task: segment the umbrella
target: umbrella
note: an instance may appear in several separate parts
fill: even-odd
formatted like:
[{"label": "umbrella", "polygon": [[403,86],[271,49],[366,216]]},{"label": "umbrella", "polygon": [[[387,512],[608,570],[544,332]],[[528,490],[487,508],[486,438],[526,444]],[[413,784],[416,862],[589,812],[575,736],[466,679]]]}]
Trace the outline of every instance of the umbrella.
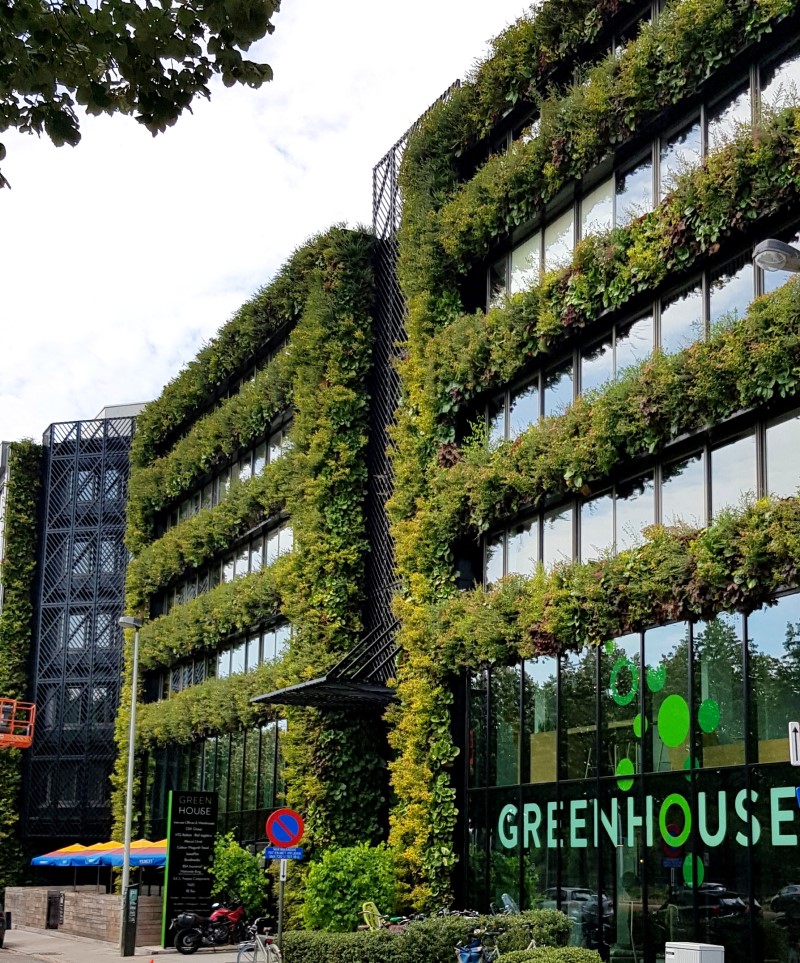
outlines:
[{"label": "umbrella", "polygon": [[[134,867],[143,866],[164,866],[166,862],[166,852],[167,840],[162,840],[156,843],[143,839],[131,843],[130,860],[130,865]],[[100,861],[103,865],[122,866],[124,859],[124,847],[117,848],[119,849],[101,854]]]},{"label": "umbrella", "polygon": [[35,857],[31,860],[31,865],[40,866],[56,866],[67,867],[77,865],[71,861],[88,848],[80,844],[73,844],[43,855]]},{"label": "umbrella", "polygon": [[122,848],[122,844],[115,841],[108,841],[110,842],[93,844],[82,851],[73,855],[71,865],[76,866],[97,866],[101,865],[101,857],[106,853],[110,851],[114,851]]}]

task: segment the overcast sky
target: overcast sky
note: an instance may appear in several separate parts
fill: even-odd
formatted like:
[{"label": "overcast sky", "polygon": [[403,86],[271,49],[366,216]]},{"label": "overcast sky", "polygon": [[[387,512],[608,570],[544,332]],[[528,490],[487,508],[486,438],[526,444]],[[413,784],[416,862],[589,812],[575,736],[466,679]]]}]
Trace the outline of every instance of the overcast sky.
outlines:
[{"label": "overcast sky", "polygon": [[371,223],[371,169],[423,110],[485,53],[486,43],[528,8],[524,0],[410,0],[396,5],[380,0],[284,0],[274,34],[253,48],[253,58],[271,63],[276,79],[259,89],[215,87],[211,101],[200,101],[166,133],[153,138],[131,118],[89,118],[82,123],[83,140],[76,148],[54,148],[48,140],[8,132],[1,137],[9,152],[2,169],[13,190],[0,190],[0,439],[39,438],[49,423],[94,417],[105,406],[154,398],[244,301],[265,282],[304,239],[336,222]]}]

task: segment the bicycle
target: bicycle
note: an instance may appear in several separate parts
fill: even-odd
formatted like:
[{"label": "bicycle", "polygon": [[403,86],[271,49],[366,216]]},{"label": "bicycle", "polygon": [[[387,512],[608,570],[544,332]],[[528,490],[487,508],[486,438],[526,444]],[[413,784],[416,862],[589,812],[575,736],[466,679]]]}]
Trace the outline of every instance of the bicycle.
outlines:
[{"label": "bicycle", "polygon": [[[501,954],[497,942],[497,937],[504,934],[506,930],[487,930],[475,929],[471,937],[466,941],[460,941],[455,948],[456,963],[493,963],[500,958]],[[530,938],[525,950],[537,949],[537,943],[533,933],[533,923],[524,923],[529,930]],[[491,942],[487,945],[487,936]]]},{"label": "bicycle", "polygon": [[[267,927],[262,925],[266,922],[266,918],[257,918],[248,928],[248,932],[251,938],[241,943],[238,949],[236,963],[282,963],[281,953]],[[264,932],[259,932],[260,928]]]}]

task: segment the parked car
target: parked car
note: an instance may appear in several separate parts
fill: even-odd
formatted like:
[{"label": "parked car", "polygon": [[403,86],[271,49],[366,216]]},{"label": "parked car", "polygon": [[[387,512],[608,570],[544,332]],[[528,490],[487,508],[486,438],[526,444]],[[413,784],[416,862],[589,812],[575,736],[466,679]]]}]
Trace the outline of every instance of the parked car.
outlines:
[{"label": "parked car", "polygon": [[793,915],[800,915],[800,885],[796,884],[791,884],[784,887],[771,899],[770,904],[771,909],[777,913],[785,913]]}]

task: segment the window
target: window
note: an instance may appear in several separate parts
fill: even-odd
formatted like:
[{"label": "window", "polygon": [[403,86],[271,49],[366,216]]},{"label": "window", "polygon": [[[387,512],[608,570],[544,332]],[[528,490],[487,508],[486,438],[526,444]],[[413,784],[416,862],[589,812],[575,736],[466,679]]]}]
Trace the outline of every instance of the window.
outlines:
[{"label": "window", "polygon": [[767,492],[778,497],[790,497],[796,494],[800,485],[800,415],[794,414],[786,418],[774,421],[767,425],[766,434],[766,452]]},{"label": "window", "polygon": [[260,537],[254,541],[250,547],[250,572],[258,572],[263,566],[264,556],[264,539]]},{"label": "window", "polygon": [[93,501],[97,494],[96,487],[96,476],[94,471],[90,469],[88,470],[78,470],[78,477],[77,501],[85,503]]},{"label": "window", "polygon": [[659,166],[660,182],[660,197],[664,198],[672,189],[678,176],[690,168],[697,166],[702,156],[701,129],[699,119],[678,133],[668,138],[662,138],[660,150],[660,162]]},{"label": "window", "polygon": [[581,200],[581,237],[586,237],[592,234],[604,233],[613,227],[614,217],[614,198],[615,192],[613,176],[595,188]]},{"label": "window", "polygon": [[616,513],[615,535],[617,552],[641,543],[641,531],[655,522],[654,484],[652,475],[646,475],[623,484],[617,487],[615,503]]},{"label": "window", "polygon": [[581,525],[581,561],[586,562],[592,559],[600,558],[604,552],[612,548],[614,541],[614,525],[613,496],[610,492],[597,496],[582,503],[580,511]]},{"label": "window", "polygon": [[117,501],[124,498],[124,476],[120,469],[113,467],[107,467],[105,471],[104,480],[104,493],[106,501]]},{"label": "window", "polygon": [[90,631],[91,615],[87,612],[70,612],[68,619],[67,650],[72,651],[83,650],[89,648],[91,637]]},{"label": "window", "polygon": [[703,527],[706,523],[705,461],[704,453],[700,452],[687,458],[669,463],[662,468],[661,477],[661,504],[662,522],[667,525],[683,522],[691,526]]},{"label": "window", "polygon": [[586,393],[614,379],[614,353],[613,336],[609,335],[606,339],[588,348],[583,349],[581,356],[581,392]]},{"label": "window", "polygon": [[246,662],[246,668],[248,672],[256,669],[260,662],[260,646],[261,638],[259,633],[249,636],[247,641]]},{"label": "window", "polygon": [[573,508],[569,506],[565,508],[546,513],[543,519],[542,546],[542,557],[544,566],[548,569],[561,562],[573,560]]},{"label": "window", "polygon": [[652,352],[654,343],[654,326],[652,316],[646,316],[633,321],[629,326],[618,329],[615,339],[615,376],[617,377],[627,368],[637,364],[649,357]]},{"label": "window", "polygon": [[73,547],[73,551],[72,572],[74,576],[85,577],[90,576],[93,572],[94,568],[95,546],[92,540],[81,538],[76,538]]},{"label": "window", "polygon": [[222,576],[222,581],[227,582],[233,581],[235,568],[235,556],[230,555],[225,558],[223,563]]},{"label": "window", "polygon": [[239,552],[236,558],[235,569],[235,577],[237,578],[245,576],[249,573],[250,545],[245,545]]},{"label": "window", "polygon": [[729,264],[709,276],[709,322],[713,327],[727,319],[731,320],[742,317],[747,311],[754,297],[754,270],[752,262],[748,257]]},{"label": "window", "polygon": [[231,661],[230,674],[233,675],[244,673],[246,668],[246,642],[241,642],[232,649],[231,656]]},{"label": "window", "polygon": [[83,722],[83,708],[82,703],[83,691],[81,687],[77,686],[67,686],[64,690],[63,723],[64,728],[74,728],[80,726]]},{"label": "window", "polygon": [[798,91],[800,91],[800,53],[781,62],[777,62],[761,70],[761,101],[763,106],[774,109],[779,109],[796,102]]},{"label": "window", "polygon": [[291,637],[291,627],[289,623],[282,623],[275,627],[275,658],[278,659],[282,657],[288,648]]},{"label": "window", "polygon": [[516,438],[539,419],[539,387],[538,378],[536,380],[510,392],[508,418],[508,437],[512,439]]},{"label": "window", "polygon": [[755,493],[757,489],[755,435],[751,433],[712,450],[711,457],[711,478],[712,510],[715,517],[723,508],[739,506],[746,495]]},{"label": "window", "polygon": [[567,211],[546,226],[544,234],[544,248],[542,265],[544,270],[549,271],[569,264],[574,246],[574,218],[572,206]]},{"label": "window", "polygon": [[530,287],[539,281],[542,266],[541,245],[541,232],[537,231],[526,241],[511,252],[510,290],[512,294]]},{"label": "window", "polygon": [[678,352],[703,336],[703,301],[702,284],[698,282],[683,292],[669,299],[662,300],[661,317],[661,348],[666,354]]},{"label": "window", "polygon": [[109,539],[101,539],[100,546],[100,570],[102,574],[111,575],[117,572],[121,564],[121,555],[122,547],[115,540]]},{"label": "window", "polygon": [[267,448],[266,441],[257,446],[254,455],[253,472],[257,475],[261,474],[264,470],[267,463]]},{"label": "window", "polygon": [[231,663],[231,653],[229,649],[226,649],[219,652],[217,660],[217,670],[216,677],[220,679],[226,678],[230,675]]},{"label": "window", "polygon": [[545,376],[544,391],[544,417],[562,414],[573,402],[573,376],[572,363],[571,359],[550,370]]},{"label": "window", "polygon": [[535,572],[538,562],[538,519],[531,519],[512,527],[507,534],[507,554],[505,572],[530,575]]},{"label": "window", "polygon": [[617,177],[616,191],[615,222],[617,226],[624,225],[652,209],[653,205],[653,167],[652,158],[648,157]]},{"label": "window", "polygon": [[92,687],[92,720],[95,725],[110,725],[114,723],[115,719],[115,707],[111,688],[107,685],[96,685]]},{"label": "window", "polygon": [[707,127],[706,142],[708,151],[716,151],[729,139],[736,134],[739,126],[752,123],[752,103],[749,84],[737,89],[734,93],[730,94],[714,105],[707,113]]}]

